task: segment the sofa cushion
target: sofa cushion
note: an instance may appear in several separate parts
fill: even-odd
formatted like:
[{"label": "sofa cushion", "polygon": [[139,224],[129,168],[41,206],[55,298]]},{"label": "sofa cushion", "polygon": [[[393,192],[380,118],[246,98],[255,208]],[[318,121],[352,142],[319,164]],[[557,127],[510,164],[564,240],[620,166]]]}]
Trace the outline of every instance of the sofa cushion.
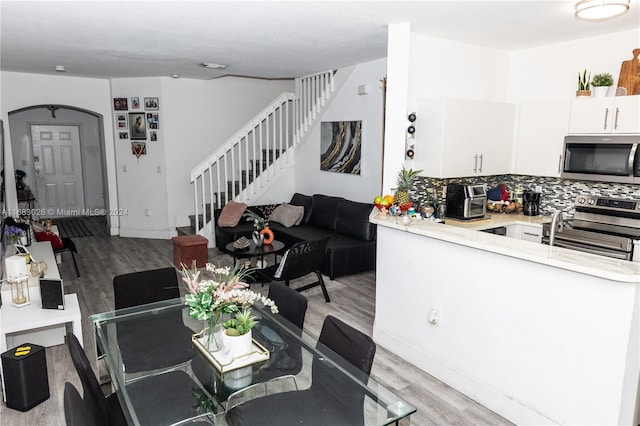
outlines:
[{"label": "sofa cushion", "polygon": [[303,218],[304,214],[304,206],[296,206],[286,203],[284,203],[274,209],[270,216],[270,221],[277,222],[281,224],[286,227],[289,227],[300,224]]},{"label": "sofa cushion", "polygon": [[312,198],[313,197],[298,193],[294,193],[290,202],[291,205],[300,206],[304,207],[304,215],[301,222],[295,225],[303,224],[307,224],[312,213]]},{"label": "sofa cushion", "polygon": [[375,225],[369,222],[369,218],[372,208],[371,204],[356,202],[348,200],[339,200],[337,209],[336,232],[369,241],[375,238]]},{"label": "sofa cushion", "polygon": [[225,205],[220,214],[217,225],[220,227],[235,227],[239,222],[242,217],[245,210],[247,206],[245,203],[239,203],[232,200]]},{"label": "sofa cushion", "polygon": [[316,226],[330,230],[335,230],[338,208],[338,202],[344,198],[328,196],[320,194],[314,194],[312,198],[312,213],[308,223]]}]

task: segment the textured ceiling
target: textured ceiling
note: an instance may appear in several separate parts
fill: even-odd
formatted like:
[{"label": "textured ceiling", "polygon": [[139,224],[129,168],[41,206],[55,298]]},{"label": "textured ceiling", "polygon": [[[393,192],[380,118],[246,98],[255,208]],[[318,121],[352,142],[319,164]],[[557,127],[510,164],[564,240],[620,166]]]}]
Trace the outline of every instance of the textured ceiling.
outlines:
[{"label": "textured ceiling", "polygon": [[[573,16],[574,1],[341,1],[254,1],[2,1],[0,5],[0,68],[6,71],[53,74],[55,65],[65,65],[68,75],[94,77],[131,77],[180,75],[187,78],[208,79],[230,74],[264,78],[289,78],[347,66],[387,56],[387,24],[408,22],[412,24],[412,31],[440,38],[507,50],[512,50],[588,37],[640,27],[640,0],[632,0],[632,9],[625,15],[606,22],[590,23],[576,20]],[[230,65],[225,71],[210,70],[199,66],[203,61]]]}]

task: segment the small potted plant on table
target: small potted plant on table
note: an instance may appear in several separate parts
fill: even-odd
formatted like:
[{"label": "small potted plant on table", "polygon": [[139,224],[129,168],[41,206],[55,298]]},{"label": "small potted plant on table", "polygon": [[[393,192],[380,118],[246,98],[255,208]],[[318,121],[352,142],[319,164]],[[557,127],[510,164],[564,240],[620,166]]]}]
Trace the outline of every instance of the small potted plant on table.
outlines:
[{"label": "small potted plant on table", "polygon": [[582,73],[578,72],[578,89],[576,93],[576,97],[591,97],[590,84],[591,76],[590,72],[587,76],[587,70],[585,69]]}]

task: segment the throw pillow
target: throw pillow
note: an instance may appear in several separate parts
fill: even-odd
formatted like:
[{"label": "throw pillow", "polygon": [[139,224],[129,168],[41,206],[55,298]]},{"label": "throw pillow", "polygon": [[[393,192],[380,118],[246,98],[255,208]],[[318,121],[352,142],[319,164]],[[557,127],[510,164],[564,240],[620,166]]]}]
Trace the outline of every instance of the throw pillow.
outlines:
[{"label": "throw pillow", "polygon": [[223,227],[233,227],[237,226],[247,206],[245,203],[240,203],[233,201],[229,201],[222,210],[218,219],[218,226]]},{"label": "throw pillow", "polygon": [[290,204],[284,203],[274,209],[269,219],[271,221],[277,222],[281,224],[286,227],[291,227],[300,224],[302,220],[304,213],[304,206],[294,206]]},{"label": "throw pillow", "polygon": [[35,232],[35,237],[38,242],[46,241],[50,241],[52,246],[52,250],[58,250],[64,248],[62,241],[59,236],[51,232]]}]

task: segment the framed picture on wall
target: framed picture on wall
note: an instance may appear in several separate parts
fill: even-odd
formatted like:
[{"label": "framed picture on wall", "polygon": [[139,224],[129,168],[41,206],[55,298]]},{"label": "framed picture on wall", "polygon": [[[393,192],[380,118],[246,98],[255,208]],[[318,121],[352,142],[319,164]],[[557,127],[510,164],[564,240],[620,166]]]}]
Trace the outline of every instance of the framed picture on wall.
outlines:
[{"label": "framed picture on wall", "polygon": [[150,140],[153,141],[157,141],[157,132],[155,131],[150,131]]},{"label": "framed picture on wall", "polygon": [[127,114],[125,113],[116,113],[116,127],[121,130],[125,130],[128,129]]},{"label": "framed picture on wall", "polygon": [[128,102],[127,98],[113,98],[114,106],[114,110],[118,111],[119,110],[124,110],[124,111],[128,110]]},{"label": "framed picture on wall", "polygon": [[146,142],[131,142],[132,154],[136,156],[138,158],[142,155],[146,155]]},{"label": "framed picture on wall", "polygon": [[140,109],[140,106],[139,97],[132,97],[131,99],[132,109]]},{"label": "framed picture on wall", "polygon": [[159,110],[159,101],[157,97],[145,97],[144,100],[145,110]]},{"label": "framed picture on wall", "polygon": [[119,132],[119,139],[124,140],[128,139],[129,137],[129,136],[128,132]]},{"label": "framed picture on wall", "polygon": [[159,114],[157,113],[148,113],[146,114],[147,120],[147,124],[149,129],[158,129],[159,127]]},{"label": "framed picture on wall", "polygon": [[131,140],[146,140],[147,136],[147,131],[144,113],[129,113],[130,132],[130,136]]},{"label": "framed picture on wall", "polygon": [[362,121],[338,121],[336,122],[320,122],[320,129],[321,143],[320,170],[325,171],[361,175],[362,126]]}]

